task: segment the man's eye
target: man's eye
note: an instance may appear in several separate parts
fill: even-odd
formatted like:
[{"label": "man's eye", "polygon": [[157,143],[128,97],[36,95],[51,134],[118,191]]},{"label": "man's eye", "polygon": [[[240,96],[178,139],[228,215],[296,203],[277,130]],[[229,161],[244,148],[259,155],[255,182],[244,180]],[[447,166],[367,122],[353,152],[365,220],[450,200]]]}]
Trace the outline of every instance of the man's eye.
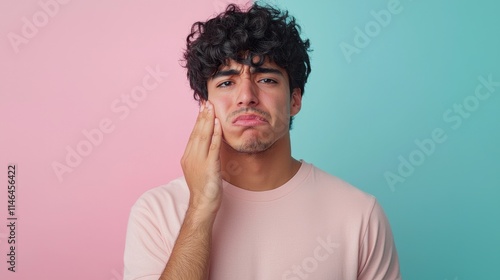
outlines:
[{"label": "man's eye", "polygon": [[218,88],[228,87],[228,86],[232,85],[232,82],[230,81],[225,81],[217,85]]},{"label": "man's eye", "polygon": [[263,79],[261,79],[260,82],[263,83],[276,83],[278,82],[272,79],[266,78]]}]

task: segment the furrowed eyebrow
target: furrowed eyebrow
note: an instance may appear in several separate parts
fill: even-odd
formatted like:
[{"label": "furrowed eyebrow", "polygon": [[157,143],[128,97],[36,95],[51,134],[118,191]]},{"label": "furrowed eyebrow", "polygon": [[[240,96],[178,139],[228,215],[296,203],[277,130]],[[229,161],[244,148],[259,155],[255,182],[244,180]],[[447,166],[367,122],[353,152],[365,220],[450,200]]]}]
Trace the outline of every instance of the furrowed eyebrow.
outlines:
[{"label": "furrowed eyebrow", "polygon": [[212,80],[213,79],[223,76],[227,76],[238,75],[240,72],[234,69],[230,69],[228,70],[224,70],[218,71],[212,76]]},{"label": "furrowed eyebrow", "polygon": [[277,74],[281,76],[283,76],[283,73],[277,69],[273,68],[270,68],[259,67],[255,68],[252,68],[251,71],[253,73],[272,73]]},{"label": "furrowed eyebrow", "polygon": [[[272,73],[277,74],[283,76],[283,73],[277,69],[273,68],[269,68],[259,67],[253,68],[252,66],[251,71],[251,73]],[[219,77],[226,76],[239,75],[240,73],[238,70],[234,69],[230,69],[226,70],[222,70],[218,71],[213,75],[211,79],[215,79]]]}]

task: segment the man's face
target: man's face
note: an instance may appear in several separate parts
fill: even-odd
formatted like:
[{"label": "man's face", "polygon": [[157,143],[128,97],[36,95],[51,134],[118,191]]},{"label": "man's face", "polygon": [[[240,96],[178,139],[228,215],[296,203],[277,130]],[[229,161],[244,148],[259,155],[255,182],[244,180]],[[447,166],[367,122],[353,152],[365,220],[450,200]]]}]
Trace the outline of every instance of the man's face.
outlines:
[{"label": "man's face", "polygon": [[223,65],[213,77],[207,81],[208,99],[214,105],[216,117],[219,118],[222,128],[224,141],[236,151],[246,153],[257,153],[267,150],[277,141],[288,135],[290,116],[295,116],[301,109],[301,93],[299,88],[295,88],[290,95],[289,81],[286,70],[267,60],[262,66],[256,68],[230,60],[228,65]]}]

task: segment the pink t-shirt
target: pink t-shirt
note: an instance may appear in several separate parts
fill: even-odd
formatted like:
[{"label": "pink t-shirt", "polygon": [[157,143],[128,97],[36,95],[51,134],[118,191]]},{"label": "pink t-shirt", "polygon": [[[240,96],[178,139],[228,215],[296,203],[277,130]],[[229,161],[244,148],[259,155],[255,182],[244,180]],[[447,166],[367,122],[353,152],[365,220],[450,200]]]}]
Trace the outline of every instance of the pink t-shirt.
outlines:
[{"label": "pink t-shirt", "polygon": [[[211,257],[210,280],[300,280],[304,279],[333,280],[354,280],[401,279],[397,254],[389,224],[383,211],[375,198],[304,161],[296,175],[283,185],[273,190],[258,192],[248,191],[224,182],[222,203],[214,224]],[[164,269],[174,245],[186,211],[189,198],[189,191],[184,178],[180,178],[144,193],[132,208],[128,226],[124,260],[125,264],[124,279],[157,280]]]}]

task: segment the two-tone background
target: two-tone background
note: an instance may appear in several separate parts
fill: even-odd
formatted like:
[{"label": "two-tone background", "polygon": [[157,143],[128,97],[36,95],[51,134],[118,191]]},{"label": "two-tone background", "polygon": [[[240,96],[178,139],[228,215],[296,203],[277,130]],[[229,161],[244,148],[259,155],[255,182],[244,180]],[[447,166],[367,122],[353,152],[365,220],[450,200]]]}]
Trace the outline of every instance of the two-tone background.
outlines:
[{"label": "two-tone background", "polygon": [[[194,21],[205,20],[224,9],[229,0],[159,1],[1,0],[0,7],[0,279],[88,279],[117,280],[122,278],[125,233],[130,207],[143,192],[182,175],[179,162],[197,113],[197,104],[193,99],[180,60],[190,26]],[[500,258],[500,4],[494,0],[470,1],[432,0],[321,1],[269,0],[295,15],[312,44],[312,73],[304,95],[302,112],[296,117],[292,131],[293,154],[353,184],[378,198],[390,219],[398,250],[404,279],[476,280],[497,278]],[[8,164],[16,164],[16,273],[9,272],[8,183]]]}]

